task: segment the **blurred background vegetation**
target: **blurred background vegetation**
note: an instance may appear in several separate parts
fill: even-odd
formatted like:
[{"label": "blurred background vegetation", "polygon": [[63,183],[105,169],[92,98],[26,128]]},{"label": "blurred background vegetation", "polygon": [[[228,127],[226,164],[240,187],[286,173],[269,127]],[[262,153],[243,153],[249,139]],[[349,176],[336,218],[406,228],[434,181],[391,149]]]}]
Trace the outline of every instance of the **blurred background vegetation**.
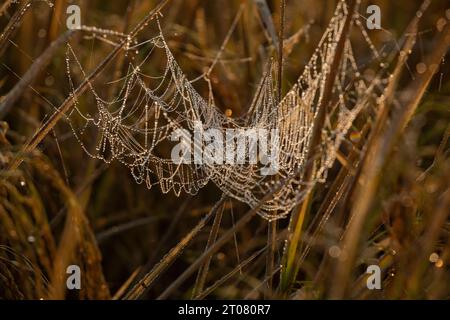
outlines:
[{"label": "blurred background vegetation", "polygon": [[[84,153],[66,121],[60,120],[33,152],[21,154],[22,147],[70,93],[64,54],[66,49],[63,45],[53,53],[47,66],[35,74],[30,84],[18,96],[11,108],[1,116],[0,159],[0,298],[12,299],[67,298],[81,299],[137,297],[152,299],[161,296],[171,298],[289,298],[310,299],[334,297],[335,286],[346,287],[340,297],[361,299],[372,298],[401,299],[448,299],[450,295],[450,222],[449,163],[450,78],[448,61],[444,58],[408,126],[395,141],[392,151],[386,156],[374,197],[360,233],[356,259],[350,266],[350,276],[341,284],[336,278],[337,261],[344,255],[339,244],[349,222],[357,182],[349,182],[325,219],[327,209],[343,174],[349,177],[357,162],[347,149],[330,172],[327,183],[317,186],[307,209],[298,248],[294,251],[295,269],[286,282],[280,281],[280,265],[285,257],[284,240],[291,237],[288,218],[279,222],[276,245],[274,251],[275,273],[267,276],[268,222],[255,216],[213,251],[210,263],[202,255],[206,247],[233,228],[248,209],[246,205],[230,199],[220,204],[221,219],[210,220],[190,238],[201,220],[221,197],[220,191],[210,184],[195,196],[162,194],[158,188],[149,189],[135,183],[126,168],[116,163],[106,165],[90,158]],[[280,23],[280,0],[172,0],[162,9],[160,21],[166,39],[182,69],[189,78],[196,78],[211,64],[220,48],[241,5],[244,11],[211,77],[216,104],[229,115],[238,116],[251,102],[268,61],[276,56],[275,43]],[[151,0],[77,1],[31,1],[31,6],[22,16],[18,14],[29,1],[4,1],[0,6],[0,27],[3,33],[0,43],[0,99],[10,92],[50,45],[66,32],[66,8],[70,3],[81,7],[82,24],[127,33],[160,2]],[[293,85],[314,51],[336,7],[337,0],[286,0],[283,93]],[[450,20],[449,1],[434,0],[421,18],[417,40],[399,83],[398,98],[412,93],[407,90],[420,73],[420,63],[434,48],[439,22]],[[383,30],[368,31],[377,49],[387,44],[392,52],[422,3],[418,0],[363,0],[359,10],[363,16],[369,3],[381,6]],[[69,40],[85,67],[92,71],[113,48],[84,33]],[[362,153],[377,112],[371,110],[356,122],[348,140]],[[95,80],[101,85],[119,78],[126,70],[128,57],[122,51]],[[67,264],[79,264],[82,270],[82,290],[64,292]],[[382,290],[366,290],[365,269],[370,264],[379,264],[382,270]],[[200,258],[205,281],[200,286],[197,270],[178,283],[177,278]],[[156,34],[156,26],[150,25],[137,36],[142,41]],[[199,81],[195,87],[205,98],[209,93],[207,84]],[[151,59],[147,70],[161,70],[163,61]],[[23,163],[12,171],[10,165],[19,155],[24,157]],[[147,278],[148,289],[138,291],[134,285]],[[81,108],[88,113],[92,106],[87,99],[81,99]],[[267,6],[270,16],[262,15],[261,2]],[[101,93],[113,98],[114,89]],[[8,27],[17,18],[14,28]]]}]

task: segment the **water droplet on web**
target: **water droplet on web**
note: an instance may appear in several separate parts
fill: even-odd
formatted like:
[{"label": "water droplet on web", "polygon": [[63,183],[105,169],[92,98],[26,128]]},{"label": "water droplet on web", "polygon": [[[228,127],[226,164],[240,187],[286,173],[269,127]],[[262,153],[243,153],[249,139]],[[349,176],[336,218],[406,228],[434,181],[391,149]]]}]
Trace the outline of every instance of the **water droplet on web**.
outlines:
[{"label": "water droplet on web", "polygon": [[[130,171],[137,183],[143,183],[150,167],[155,168],[156,182],[146,186],[159,185],[163,193],[172,191],[178,196],[181,189],[194,194],[211,180],[227,194],[254,207],[272,188],[282,188],[271,200],[263,205],[258,213],[269,221],[284,217],[302,200],[303,195],[297,193],[299,189],[304,189],[304,182],[297,178],[286,186],[282,182],[294,173],[294,169],[302,169],[308,156],[312,129],[318,113],[318,106],[325,90],[330,66],[336,53],[336,44],[342,30],[342,23],[347,15],[344,2],[339,2],[333,19],[323,37],[324,41],[317,47],[298,80],[280,104],[274,96],[273,79],[270,71],[259,88],[260,95],[247,112],[245,126],[232,117],[232,108],[221,110],[214,104],[213,88],[209,88],[209,97],[205,98],[194,87],[178,64],[161,33],[145,43],[159,53],[155,55],[139,54],[139,45],[130,48],[130,44],[139,42],[133,37],[120,35],[124,47],[137,63],[131,62],[127,71],[119,76],[124,88],[111,102],[104,100],[93,84],[89,89],[95,103],[93,116],[75,104],[74,116],[81,118],[76,124],[81,126],[72,130],[83,149],[92,157],[110,163],[113,159],[123,163]],[[257,128],[274,128],[280,131],[280,141],[276,147],[281,149],[277,172],[271,177],[262,177],[259,167],[253,164],[223,165],[196,164],[181,166],[161,156],[158,147],[159,143],[166,141],[175,130],[184,129],[191,133],[199,120],[203,128],[250,130]],[[386,75],[362,66],[360,59],[349,49],[344,52],[343,59],[335,73],[340,75],[332,89],[340,98],[326,129],[323,133],[322,153],[317,161],[317,170],[308,187],[312,187],[317,183],[325,181],[328,169],[333,165],[343,137],[347,136],[354,120],[369,101],[375,101],[379,95],[369,89],[371,83],[385,85]],[[163,59],[166,65],[160,73],[146,75],[136,67],[153,59]],[[83,143],[83,133],[97,130],[101,139],[88,150]],[[375,58],[369,62],[372,66],[383,60],[366,34],[366,45]],[[81,78],[88,78],[83,72],[79,60],[72,54]],[[219,83],[222,78],[215,75],[209,83]],[[352,140],[358,140],[357,130],[353,129]],[[268,159],[267,155],[258,154],[258,159]],[[183,145],[197,146],[194,142],[189,141]],[[337,247],[329,253],[336,255]],[[110,79],[112,83],[119,79]],[[71,63],[67,58],[67,66]],[[346,253],[342,251],[340,258]],[[69,79],[71,73],[68,67]]]}]

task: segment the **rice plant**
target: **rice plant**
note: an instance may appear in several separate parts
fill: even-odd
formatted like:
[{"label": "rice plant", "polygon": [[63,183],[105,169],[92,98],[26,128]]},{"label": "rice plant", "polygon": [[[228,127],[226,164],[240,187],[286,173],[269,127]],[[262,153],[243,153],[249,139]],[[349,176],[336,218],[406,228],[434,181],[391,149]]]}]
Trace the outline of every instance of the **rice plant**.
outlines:
[{"label": "rice plant", "polygon": [[279,0],[211,1],[203,0],[127,1],[28,1],[6,1],[0,8],[0,118],[0,298],[9,299],[449,299],[450,289],[449,185],[450,83],[446,57],[450,44],[450,8],[445,0],[403,1],[377,1],[376,5],[363,0],[309,1]]}]

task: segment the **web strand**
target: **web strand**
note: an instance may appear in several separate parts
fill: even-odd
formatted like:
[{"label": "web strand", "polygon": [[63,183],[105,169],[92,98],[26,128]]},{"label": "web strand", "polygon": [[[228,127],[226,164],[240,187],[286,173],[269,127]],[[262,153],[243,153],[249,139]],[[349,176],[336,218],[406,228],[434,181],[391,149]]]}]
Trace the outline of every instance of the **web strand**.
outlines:
[{"label": "web strand", "polygon": [[[92,115],[84,113],[76,102],[74,112],[68,115],[75,135],[83,148],[90,156],[106,162],[118,161],[127,166],[137,183],[145,183],[148,189],[158,185],[164,193],[173,192],[178,196],[182,192],[195,194],[210,181],[218,186],[226,195],[255,207],[276,183],[296,173],[296,177],[260,207],[259,215],[268,220],[284,218],[302,200],[311,187],[326,180],[328,171],[334,164],[338,150],[353,122],[363,109],[377,99],[384,84],[384,72],[380,72],[369,81],[361,76],[361,70],[352,48],[352,42],[348,38],[333,90],[335,96],[323,130],[319,154],[312,179],[306,184],[301,178],[306,164],[313,127],[324,92],[325,84],[341,33],[348,13],[345,2],[341,0],[328,27],[304,71],[296,83],[277,105],[274,93],[274,81],[271,70],[264,75],[253,101],[246,114],[238,118],[228,118],[216,107],[210,98],[207,102],[195,89],[176,61],[160,29],[157,36],[140,44],[131,39],[127,50],[148,50],[141,62],[130,63],[127,74],[113,83],[122,85],[118,97],[112,101],[104,101],[90,83],[90,92],[94,99],[96,108]],[[169,156],[163,156],[172,133],[181,128],[192,132],[200,122],[202,131],[212,128],[242,130],[266,129],[279,131],[279,159],[277,172],[269,176],[261,174],[261,164],[175,164]],[[164,55],[166,66],[161,75],[147,75],[142,72],[143,66],[150,62],[156,51]],[[67,70],[71,91],[75,90],[71,72],[72,63],[86,76],[73,50],[69,45],[67,52]],[[85,145],[84,138],[93,129],[100,133],[93,149]],[[375,59],[380,60],[380,56],[369,38],[367,43]],[[360,27],[363,38],[368,39],[368,34]],[[194,149],[203,147],[194,143]]]}]

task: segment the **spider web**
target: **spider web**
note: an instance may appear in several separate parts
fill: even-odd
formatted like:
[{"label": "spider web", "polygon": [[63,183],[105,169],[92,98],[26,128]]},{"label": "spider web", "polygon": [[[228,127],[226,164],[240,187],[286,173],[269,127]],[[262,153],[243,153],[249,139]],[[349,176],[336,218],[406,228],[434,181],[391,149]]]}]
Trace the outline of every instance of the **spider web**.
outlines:
[{"label": "spider web", "polygon": [[[272,191],[273,186],[289,177],[294,177],[259,207],[258,212],[263,218],[271,220],[283,218],[298,204],[315,184],[325,181],[328,171],[335,161],[337,153],[353,122],[360,112],[379,97],[384,82],[382,70],[369,81],[363,77],[352,47],[350,37],[346,40],[343,57],[340,63],[333,89],[333,101],[321,135],[320,152],[315,160],[313,177],[307,182],[302,180],[307,161],[315,119],[324,94],[325,85],[337,47],[337,41],[341,36],[348,13],[345,1],[340,1],[330,23],[309,62],[295,84],[278,104],[275,97],[273,73],[271,69],[264,74],[252,103],[245,114],[237,118],[227,117],[214,103],[213,99],[205,100],[196,90],[176,61],[159,26],[159,34],[139,45],[136,40],[128,38],[127,50],[135,50],[143,45],[150,49],[141,62],[130,62],[126,76],[115,81],[122,83],[118,97],[112,101],[103,100],[90,82],[90,92],[94,98],[96,107],[94,115],[82,112],[78,100],[74,97],[75,108],[68,116],[75,135],[83,148],[90,156],[106,162],[118,161],[127,166],[137,183],[145,183],[148,188],[159,185],[163,193],[172,191],[178,196],[182,192],[194,194],[211,181],[227,195],[247,204],[253,208],[259,205],[264,196]],[[278,130],[278,171],[271,176],[262,175],[260,164],[175,164],[167,154],[170,134],[179,129],[185,129],[191,132],[200,125],[202,130],[214,129],[234,129],[238,132],[257,129]],[[156,76],[145,74],[140,70],[157,52],[164,57],[166,66],[163,73]],[[83,68],[70,44],[67,51],[67,69],[71,90],[75,90],[70,64],[74,62],[86,79]],[[358,26],[375,59],[380,57],[361,25],[358,16],[353,15],[352,27]],[[82,138],[93,129],[98,133],[94,148],[89,148]],[[111,32],[112,36],[122,37],[127,36]],[[202,148],[201,144],[193,148]]]}]

